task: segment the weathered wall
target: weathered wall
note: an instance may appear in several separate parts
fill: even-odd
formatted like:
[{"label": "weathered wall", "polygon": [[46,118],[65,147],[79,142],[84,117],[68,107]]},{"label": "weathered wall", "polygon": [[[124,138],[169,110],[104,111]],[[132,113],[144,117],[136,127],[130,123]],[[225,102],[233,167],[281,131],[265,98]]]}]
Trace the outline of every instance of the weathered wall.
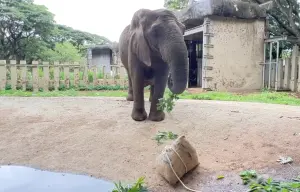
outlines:
[{"label": "weathered wall", "polygon": [[92,52],[92,65],[95,66],[95,65],[100,66],[105,66],[105,71],[106,73],[110,73],[111,69],[110,68],[112,58],[111,51],[109,49],[105,49],[101,50],[94,49]]},{"label": "weathered wall", "polygon": [[223,18],[211,17],[211,26],[209,26],[209,32],[214,34],[214,36],[210,38],[210,44],[215,46],[209,50],[209,54],[213,56],[213,59],[208,59],[208,66],[212,66],[213,69],[205,72],[207,77],[212,77],[212,80],[207,82],[208,87],[214,90],[224,91],[245,90],[249,90],[260,89],[262,86],[262,66],[258,63],[263,61],[264,45],[264,32],[265,22],[262,20],[243,20],[231,18]]}]

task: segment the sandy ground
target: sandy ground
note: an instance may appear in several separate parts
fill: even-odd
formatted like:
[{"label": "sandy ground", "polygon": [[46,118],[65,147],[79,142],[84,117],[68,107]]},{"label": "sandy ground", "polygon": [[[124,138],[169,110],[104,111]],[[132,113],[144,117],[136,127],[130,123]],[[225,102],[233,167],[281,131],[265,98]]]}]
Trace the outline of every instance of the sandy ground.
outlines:
[{"label": "sandy ground", "polygon": [[[158,146],[152,139],[158,130],[169,130],[180,135],[185,135],[197,150],[199,156],[200,164],[192,173],[185,176],[183,180],[189,187],[204,191],[245,191],[238,176],[239,172],[246,169],[253,169],[279,178],[287,179],[298,175],[289,165],[280,165],[276,161],[280,155],[291,156],[294,160],[293,166],[299,174],[300,154],[300,107],[278,105],[230,102],[179,100],[171,116],[167,115],[164,122],[134,122],[130,116],[132,103],[127,101],[123,98],[86,98],[82,97],[70,98],[32,98],[0,97],[0,164],[15,164],[56,171],[66,171],[71,173],[86,174],[100,178],[116,181],[134,181],[139,177],[144,175],[151,190],[159,192],[186,191],[179,185],[174,188],[168,185],[156,172],[154,161],[165,145]],[[221,174],[225,176],[224,180],[219,181],[215,178]],[[146,110],[149,111],[149,102],[146,101]]]}]

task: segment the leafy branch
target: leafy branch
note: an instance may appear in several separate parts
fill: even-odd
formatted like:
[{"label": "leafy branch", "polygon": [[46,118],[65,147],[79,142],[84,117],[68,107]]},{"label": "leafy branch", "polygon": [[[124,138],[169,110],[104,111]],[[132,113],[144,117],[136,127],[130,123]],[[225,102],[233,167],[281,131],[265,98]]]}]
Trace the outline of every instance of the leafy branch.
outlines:
[{"label": "leafy branch", "polygon": [[158,144],[161,144],[162,142],[162,140],[166,140],[170,139],[168,140],[173,140],[178,138],[178,135],[173,133],[174,132],[168,131],[169,132],[165,132],[157,131],[159,132],[155,135],[154,140],[156,140]]},{"label": "leafy branch", "polygon": [[157,105],[158,110],[162,111],[166,110],[169,114],[172,111],[175,105],[175,101],[179,99],[178,95],[174,94],[170,92],[169,91],[168,97],[159,99],[159,103]]}]

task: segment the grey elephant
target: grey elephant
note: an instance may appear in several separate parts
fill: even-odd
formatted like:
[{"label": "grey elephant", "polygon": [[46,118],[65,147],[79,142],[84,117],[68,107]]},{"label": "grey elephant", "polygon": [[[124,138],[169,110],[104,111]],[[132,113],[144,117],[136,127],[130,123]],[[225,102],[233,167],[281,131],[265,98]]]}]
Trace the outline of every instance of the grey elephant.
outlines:
[{"label": "grey elephant", "polygon": [[127,100],[134,101],[131,117],[136,121],[142,121],[148,118],[144,105],[144,87],[150,85],[150,96],[149,100],[151,103],[150,111],[148,119],[154,121],[160,121],[164,120],[165,116],[164,112],[157,109],[158,100],[163,97],[167,82],[168,87],[172,93],[177,94],[183,93],[187,85],[188,63],[188,57],[187,48],[183,36],[186,26],[179,22],[172,11],[165,9],[152,10],[144,9],[140,9],[134,13],[131,23],[124,29],[120,36],[119,43],[120,58],[127,72],[129,85]]}]

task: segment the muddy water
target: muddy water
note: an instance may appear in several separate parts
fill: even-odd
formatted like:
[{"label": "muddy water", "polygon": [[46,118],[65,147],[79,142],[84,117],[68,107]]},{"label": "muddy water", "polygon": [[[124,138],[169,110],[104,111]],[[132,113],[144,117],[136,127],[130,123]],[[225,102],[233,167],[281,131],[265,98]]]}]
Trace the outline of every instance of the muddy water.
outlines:
[{"label": "muddy water", "polygon": [[44,171],[26,167],[20,166],[0,166],[0,191],[3,192],[42,192],[80,192],[84,191],[93,192],[110,192],[114,189],[114,184],[110,182],[93,178],[88,176],[68,174],[69,173],[63,173]]}]

